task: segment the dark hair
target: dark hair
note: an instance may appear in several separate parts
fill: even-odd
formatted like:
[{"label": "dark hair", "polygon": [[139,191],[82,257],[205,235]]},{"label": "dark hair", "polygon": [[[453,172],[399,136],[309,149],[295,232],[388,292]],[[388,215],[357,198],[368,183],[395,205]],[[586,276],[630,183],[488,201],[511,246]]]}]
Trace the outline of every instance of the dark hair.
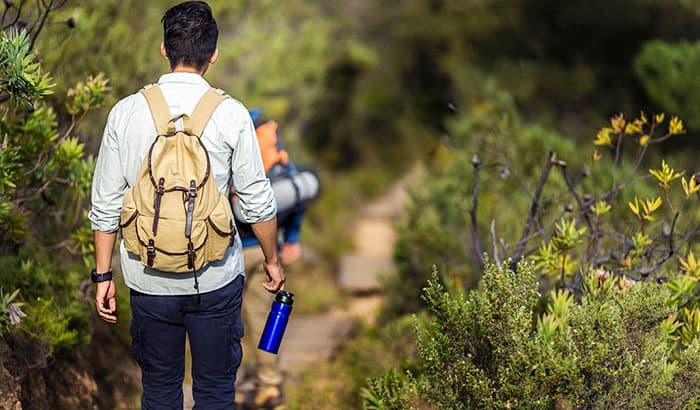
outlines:
[{"label": "dark hair", "polygon": [[164,46],[170,63],[170,67],[174,68],[181,64],[194,67],[200,71],[212,56],[215,50],[218,37],[218,28],[209,5],[202,1],[187,1],[172,7],[166,11],[162,19],[164,34]]}]

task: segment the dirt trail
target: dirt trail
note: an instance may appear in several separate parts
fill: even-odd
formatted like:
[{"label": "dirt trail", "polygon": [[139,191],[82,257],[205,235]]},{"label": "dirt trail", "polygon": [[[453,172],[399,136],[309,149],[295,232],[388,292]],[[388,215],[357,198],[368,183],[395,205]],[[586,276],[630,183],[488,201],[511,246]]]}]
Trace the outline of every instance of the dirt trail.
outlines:
[{"label": "dirt trail", "polygon": [[[299,315],[291,317],[280,351],[280,364],[284,372],[292,379],[297,378],[306,369],[330,359],[342,341],[353,329],[354,324],[358,318],[366,323],[373,323],[382,300],[382,286],[380,277],[393,271],[392,253],[395,240],[394,223],[401,213],[406,196],[404,188],[406,178],[398,182],[384,195],[368,205],[361,213],[354,223],[354,251],[341,258],[337,276],[338,286],[350,296],[347,309],[312,315]],[[184,387],[186,409],[192,409],[191,386],[186,379]],[[240,386],[241,391],[249,386]]]}]

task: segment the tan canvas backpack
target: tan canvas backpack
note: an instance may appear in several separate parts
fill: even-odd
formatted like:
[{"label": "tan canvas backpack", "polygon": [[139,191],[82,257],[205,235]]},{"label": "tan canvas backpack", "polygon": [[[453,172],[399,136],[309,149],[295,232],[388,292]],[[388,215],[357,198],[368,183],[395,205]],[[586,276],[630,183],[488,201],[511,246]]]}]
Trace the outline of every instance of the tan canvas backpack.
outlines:
[{"label": "tan canvas backpack", "polygon": [[[156,126],[157,134],[144,160],[136,183],[125,192],[121,217],[121,229],[126,248],[130,252],[139,256],[143,264],[160,271],[174,273],[195,272],[210,262],[222,259],[233,242],[236,232],[233,224],[231,207],[227,196],[219,193],[211,169],[209,156],[200,138],[201,134],[215,109],[227,96],[220,90],[210,89],[202,97],[190,116],[183,114],[172,116],[160,88],[155,84],[141,90],[148,103]],[[195,273],[195,288],[199,288]]]}]

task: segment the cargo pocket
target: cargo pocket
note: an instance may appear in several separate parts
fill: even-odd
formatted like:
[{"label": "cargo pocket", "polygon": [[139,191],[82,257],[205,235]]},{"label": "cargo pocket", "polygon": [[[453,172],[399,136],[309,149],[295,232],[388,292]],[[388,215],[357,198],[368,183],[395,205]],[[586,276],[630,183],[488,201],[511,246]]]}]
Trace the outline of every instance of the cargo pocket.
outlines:
[{"label": "cargo pocket", "polygon": [[130,331],[132,339],[132,353],[136,361],[142,369],[147,365],[144,361],[143,348],[143,341],[142,330],[133,320],[130,327]]},{"label": "cargo pocket", "polygon": [[244,334],[243,324],[241,319],[230,324],[230,341],[231,357],[233,361],[231,364],[232,368],[236,369],[240,366],[242,359],[242,352],[241,339],[243,338]]},{"label": "cargo pocket", "polygon": [[231,207],[227,197],[220,194],[217,205],[207,219],[208,230],[207,253],[209,262],[223,259],[227,250],[232,244],[235,237],[235,228],[233,222],[233,217]]}]

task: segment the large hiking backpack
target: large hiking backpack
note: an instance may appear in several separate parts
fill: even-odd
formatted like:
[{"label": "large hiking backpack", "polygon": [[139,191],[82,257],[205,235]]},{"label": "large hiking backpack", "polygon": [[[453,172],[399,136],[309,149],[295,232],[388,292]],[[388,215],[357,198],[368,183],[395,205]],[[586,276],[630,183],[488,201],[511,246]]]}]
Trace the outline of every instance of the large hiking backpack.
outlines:
[{"label": "large hiking backpack", "polygon": [[[165,272],[196,272],[210,262],[222,259],[233,242],[236,233],[232,219],[232,211],[227,196],[219,193],[212,172],[208,153],[199,137],[217,106],[227,97],[221,90],[209,89],[200,100],[190,116],[183,114],[172,116],[160,88],[154,84],[141,90],[147,101],[155,123],[157,134],[144,160],[136,183],[125,192],[121,216],[121,229],[126,248],[130,252],[139,256],[143,265]],[[195,273],[195,288],[199,287]]]},{"label": "large hiking backpack", "polygon": [[[309,167],[297,167],[293,165],[287,152],[283,149],[278,132],[278,125],[274,120],[259,121],[261,114],[261,109],[254,109],[249,111],[255,125],[256,134],[265,172],[269,179],[277,204],[277,220],[279,225],[285,225],[286,219],[307,202],[317,197],[320,192],[320,180],[315,171]],[[252,228],[246,223],[238,201],[233,200],[233,211],[240,238],[247,238],[253,236]]]},{"label": "large hiking backpack", "polygon": [[278,136],[277,132],[278,126],[275,121],[271,120],[257,126],[255,130],[263,162],[265,173],[268,174],[275,165],[280,164],[285,166],[288,164],[289,158],[287,152],[279,147]]}]

